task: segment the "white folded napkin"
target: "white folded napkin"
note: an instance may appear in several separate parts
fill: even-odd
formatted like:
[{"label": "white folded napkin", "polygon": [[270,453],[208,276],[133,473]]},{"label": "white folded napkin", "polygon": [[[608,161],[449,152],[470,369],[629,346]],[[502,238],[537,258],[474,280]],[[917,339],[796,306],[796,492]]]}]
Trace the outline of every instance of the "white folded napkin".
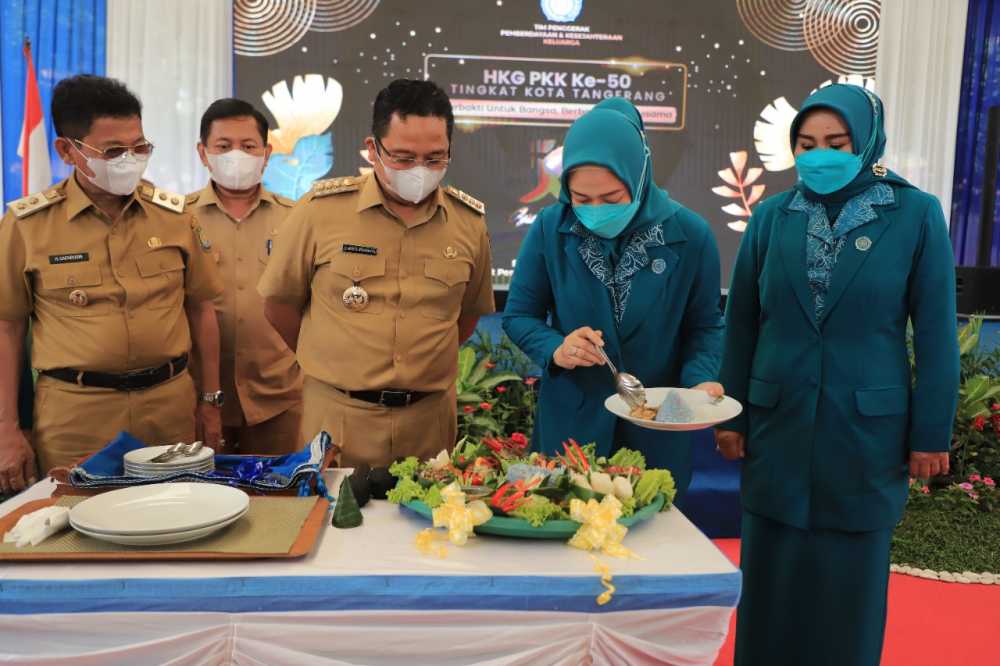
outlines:
[{"label": "white folded napkin", "polygon": [[51,506],[30,513],[21,517],[13,528],[4,535],[4,543],[14,543],[19,548],[29,544],[36,546],[52,535],[66,528],[69,524],[69,509],[65,507]]}]

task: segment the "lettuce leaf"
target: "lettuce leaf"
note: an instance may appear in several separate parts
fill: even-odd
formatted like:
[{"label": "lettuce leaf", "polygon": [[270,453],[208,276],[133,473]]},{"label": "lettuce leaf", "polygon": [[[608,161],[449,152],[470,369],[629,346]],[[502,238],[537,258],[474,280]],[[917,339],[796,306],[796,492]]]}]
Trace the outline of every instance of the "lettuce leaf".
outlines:
[{"label": "lettuce leaf", "polygon": [[509,515],[528,521],[533,527],[541,527],[547,520],[560,518],[566,516],[560,507],[541,495],[531,495],[527,501],[516,509]]},{"label": "lettuce leaf", "polygon": [[676,489],[673,477],[668,470],[660,469],[652,469],[644,472],[635,486],[634,497],[637,507],[645,506],[652,502],[658,493],[664,494],[665,500],[662,510],[667,510],[671,506],[676,493]]},{"label": "lettuce leaf", "polygon": [[644,455],[640,452],[625,448],[620,448],[607,462],[607,466],[628,467],[636,467],[643,470],[647,467]]},{"label": "lettuce leaf", "polygon": [[424,503],[428,505],[432,509],[436,508],[442,504],[444,500],[441,494],[441,490],[438,485],[434,485],[425,492],[423,499]]},{"label": "lettuce leaf", "polygon": [[405,503],[409,501],[423,499],[427,491],[416,481],[411,478],[405,477],[399,479],[395,487],[387,493],[387,497],[388,501],[399,504]]},{"label": "lettuce leaf", "polygon": [[412,478],[416,473],[420,463],[418,458],[414,456],[409,456],[403,460],[393,463],[389,468],[389,473],[398,478]]}]

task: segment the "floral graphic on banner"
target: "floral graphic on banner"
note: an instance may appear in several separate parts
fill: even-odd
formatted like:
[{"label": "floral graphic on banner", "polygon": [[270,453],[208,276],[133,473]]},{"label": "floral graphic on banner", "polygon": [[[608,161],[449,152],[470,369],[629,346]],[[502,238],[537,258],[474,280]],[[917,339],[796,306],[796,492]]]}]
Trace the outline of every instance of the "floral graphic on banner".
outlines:
[{"label": "floral graphic on banner", "polygon": [[266,189],[296,200],[309,191],[314,181],[326,175],[334,164],[334,155],[332,137],[328,132],[323,134],[306,136],[298,140],[291,154],[272,153],[263,177],[263,184]]},{"label": "floral graphic on banner", "polygon": [[263,93],[261,98],[279,126],[269,133],[268,140],[277,153],[291,153],[299,139],[306,136],[321,134],[330,128],[340,112],[343,99],[343,88],[337,80],[317,74],[296,75],[290,90],[287,81],[276,82],[270,90]]},{"label": "floral graphic on banner", "polygon": [[[794,167],[794,158],[790,142],[790,131],[791,125],[798,111],[783,96],[776,99],[765,107],[754,127],[754,145],[766,171],[779,172]],[[856,75],[838,76],[835,83],[857,85],[875,93],[875,82],[873,78]],[[826,80],[818,86],[812,92],[833,84],[834,80]]]},{"label": "floral graphic on banner", "polygon": [[276,83],[260,97],[279,126],[269,132],[268,139],[274,151],[264,174],[264,184],[268,189],[288,197],[297,199],[307,192],[314,180],[324,177],[334,166],[333,135],[328,131],[339,114],[343,99],[343,88],[337,80],[317,74],[295,75],[291,88],[285,80]]},{"label": "floral graphic on banner", "polygon": [[746,150],[730,153],[731,166],[719,171],[718,174],[725,184],[711,189],[716,194],[723,197],[739,200],[721,207],[723,211],[740,219],[728,223],[728,228],[741,233],[746,230],[747,220],[752,214],[752,208],[762,197],[766,187],[764,184],[755,184],[765,170],[760,167],[751,167],[744,172],[747,162],[748,154]]},{"label": "floral graphic on banner", "polygon": [[792,152],[789,135],[791,124],[798,111],[782,96],[770,103],[760,114],[760,118],[756,123],[754,129],[754,145],[765,169],[776,172],[784,171],[794,166],[794,156]]}]

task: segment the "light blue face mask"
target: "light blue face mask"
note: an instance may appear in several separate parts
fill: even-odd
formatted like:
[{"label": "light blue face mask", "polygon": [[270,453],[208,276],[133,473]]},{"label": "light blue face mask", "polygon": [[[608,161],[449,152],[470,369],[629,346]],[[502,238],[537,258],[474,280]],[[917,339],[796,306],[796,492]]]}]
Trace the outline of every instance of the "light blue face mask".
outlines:
[{"label": "light blue face mask", "polygon": [[645,146],[645,156],[639,185],[636,189],[631,203],[583,205],[574,205],[573,210],[583,226],[599,237],[609,239],[617,237],[629,224],[639,210],[649,157],[649,149]]},{"label": "light blue face mask", "polygon": [[810,190],[823,195],[837,191],[851,183],[860,172],[863,164],[860,156],[840,150],[826,148],[809,150],[795,158],[796,168],[800,178]]}]

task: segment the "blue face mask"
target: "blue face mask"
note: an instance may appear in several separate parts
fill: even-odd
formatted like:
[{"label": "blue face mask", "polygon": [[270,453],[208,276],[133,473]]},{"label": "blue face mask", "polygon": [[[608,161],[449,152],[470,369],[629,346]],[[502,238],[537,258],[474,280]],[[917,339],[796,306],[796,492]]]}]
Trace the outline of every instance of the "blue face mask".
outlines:
[{"label": "blue face mask", "polygon": [[808,188],[817,193],[825,195],[839,190],[851,183],[860,172],[862,167],[862,157],[844,151],[825,148],[827,149],[813,149],[799,155],[795,160],[799,176]]},{"label": "blue face mask", "polygon": [[629,224],[635,216],[640,206],[649,154],[648,149],[644,161],[640,182],[632,201],[627,204],[574,205],[573,210],[583,226],[599,237],[609,239],[617,237]]}]

